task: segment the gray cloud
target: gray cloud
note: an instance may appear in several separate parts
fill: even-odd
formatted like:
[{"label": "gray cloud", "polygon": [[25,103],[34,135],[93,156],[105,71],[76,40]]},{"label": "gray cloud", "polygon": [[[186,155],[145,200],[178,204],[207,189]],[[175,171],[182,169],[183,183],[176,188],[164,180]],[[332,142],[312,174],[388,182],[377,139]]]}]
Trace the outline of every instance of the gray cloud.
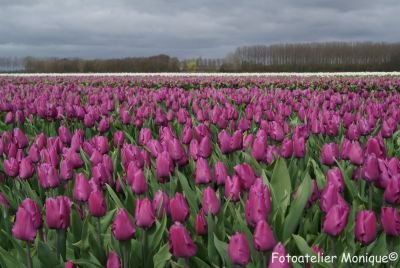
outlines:
[{"label": "gray cloud", "polygon": [[112,1],[100,0],[71,0],[65,1],[43,0],[0,0],[0,56],[36,56],[83,57],[87,58],[137,56],[165,53],[180,57],[222,57],[236,47],[241,45],[289,42],[338,41],[379,41],[394,42],[399,41],[398,26],[400,22],[400,1],[396,0],[339,0],[335,1],[321,0],[251,0],[247,1],[233,0],[206,0],[202,1],[186,0],[160,0],[148,1],[116,0]]}]

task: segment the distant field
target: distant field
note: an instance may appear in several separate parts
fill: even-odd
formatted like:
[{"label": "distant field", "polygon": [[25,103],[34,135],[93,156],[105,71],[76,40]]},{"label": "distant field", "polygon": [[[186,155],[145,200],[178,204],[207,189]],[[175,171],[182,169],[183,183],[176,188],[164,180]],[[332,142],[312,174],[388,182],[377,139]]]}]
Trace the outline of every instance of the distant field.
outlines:
[{"label": "distant field", "polygon": [[400,72],[321,72],[301,73],[297,73],[284,72],[280,73],[0,73],[0,76],[14,76],[18,77],[31,76],[168,76],[172,77],[181,76],[186,76],[202,77],[206,76],[223,77],[234,77],[257,76],[300,76],[304,77],[315,76],[327,76],[325,77],[334,76],[400,76]]}]

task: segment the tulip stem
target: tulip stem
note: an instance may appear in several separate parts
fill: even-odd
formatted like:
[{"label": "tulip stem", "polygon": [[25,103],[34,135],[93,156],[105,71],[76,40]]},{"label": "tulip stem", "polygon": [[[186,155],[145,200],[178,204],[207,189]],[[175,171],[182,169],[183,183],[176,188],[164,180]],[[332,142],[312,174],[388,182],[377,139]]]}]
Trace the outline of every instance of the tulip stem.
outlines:
[{"label": "tulip stem", "polygon": [[373,200],[373,188],[372,184],[369,184],[369,200],[368,198],[369,204],[369,209],[372,210]]},{"label": "tulip stem", "polygon": [[143,229],[142,240],[142,249],[143,263],[143,267],[146,267],[146,261],[147,255],[146,257],[147,243],[147,236],[146,231],[147,230]]},{"label": "tulip stem", "polygon": [[100,217],[97,217],[96,220],[96,233],[98,234],[96,234],[98,242],[101,248],[102,246],[101,232],[101,228]]},{"label": "tulip stem", "polygon": [[33,268],[32,260],[30,250],[30,244],[27,240],[26,243],[26,250],[27,266],[29,268]]},{"label": "tulip stem", "polygon": [[56,254],[58,258],[59,258],[59,257],[61,254],[61,248],[60,233],[58,229],[56,232]]},{"label": "tulip stem", "polygon": [[128,247],[127,243],[128,243],[127,241],[123,241],[122,244],[122,248],[123,262],[123,266],[124,264],[123,268],[128,268],[129,266],[128,250],[127,247]]}]

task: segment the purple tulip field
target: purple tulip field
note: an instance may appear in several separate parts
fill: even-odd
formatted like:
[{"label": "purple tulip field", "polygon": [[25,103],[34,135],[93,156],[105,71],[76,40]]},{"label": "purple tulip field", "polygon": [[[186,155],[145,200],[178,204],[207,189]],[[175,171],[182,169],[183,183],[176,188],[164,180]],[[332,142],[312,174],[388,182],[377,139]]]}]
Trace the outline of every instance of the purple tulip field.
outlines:
[{"label": "purple tulip field", "polygon": [[400,251],[400,130],[400,78],[392,77],[181,77],[144,76],[130,77],[43,76],[39,77],[0,77],[0,267],[173,267],[271,267],[373,267],[400,267],[396,253]]}]

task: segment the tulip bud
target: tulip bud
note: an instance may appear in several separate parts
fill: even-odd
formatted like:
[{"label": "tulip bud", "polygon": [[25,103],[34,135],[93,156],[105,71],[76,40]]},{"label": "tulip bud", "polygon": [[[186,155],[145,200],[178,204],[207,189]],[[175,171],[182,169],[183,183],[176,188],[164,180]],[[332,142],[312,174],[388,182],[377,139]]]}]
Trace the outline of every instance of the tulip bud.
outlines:
[{"label": "tulip bud", "polygon": [[71,179],[73,175],[73,171],[72,167],[69,162],[70,161],[64,160],[61,161],[60,170],[60,178],[65,181],[67,181]]},{"label": "tulip bud", "polygon": [[121,262],[119,257],[115,251],[110,251],[107,258],[106,268],[121,268]]},{"label": "tulip bud", "polygon": [[145,199],[137,199],[136,202],[135,215],[136,225],[143,228],[149,228],[154,224],[155,220],[155,214],[151,201],[147,198],[143,198]]},{"label": "tulip bud", "polygon": [[83,173],[78,173],[75,178],[75,182],[74,186],[73,195],[74,199],[78,201],[85,202],[88,200],[89,196],[91,191],[90,186],[88,181]]},{"label": "tulip bud", "polygon": [[31,215],[30,214],[25,208],[21,207],[19,207],[16,214],[16,219],[14,225],[12,229],[12,233],[14,237],[20,240],[29,241],[33,242],[35,239],[37,233],[37,229],[34,226]]},{"label": "tulip bud", "polygon": [[237,232],[230,238],[228,248],[228,254],[233,264],[243,265],[244,266],[248,264],[250,260],[250,250],[248,241],[245,235]]},{"label": "tulip bud", "polygon": [[227,154],[231,152],[231,137],[226,130],[222,130],[218,135],[218,141],[219,147],[220,149],[223,154]]},{"label": "tulip bud", "polygon": [[389,181],[389,182],[384,192],[384,197],[385,201],[391,204],[398,205],[396,204],[400,204],[400,174],[399,174],[395,176]]},{"label": "tulip bud", "polygon": [[379,169],[379,165],[377,157],[376,158],[375,154],[369,154],[371,155],[367,155],[366,159],[362,167],[361,173],[362,171],[362,177],[367,181],[374,181],[378,179],[380,174]]},{"label": "tulip bud", "polygon": [[134,174],[133,179],[131,183],[131,188],[134,193],[139,195],[145,193],[147,190],[147,182],[144,173],[142,169],[137,169]]},{"label": "tulip bud", "polygon": [[294,156],[297,158],[302,158],[305,156],[306,150],[305,141],[304,137],[295,137],[293,142]]},{"label": "tulip bud", "polygon": [[220,201],[215,192],[209,185],[203,192],[202,202],[202,206],[205,213],[208,214],[210,211],[213,216],[217,215],[220,209]]},{"label": "tulip bud", "polygon": [[191,257],[195,255],[197,249],[186,228],[179,222],[175,222],[170,228],[168,234],[169,246],[171,254],[176,257],[181,258],[187,258]]},{"label": "tulip bud", "polygon": [[156,161],[156,169],[157,177],[160,182],[165,182],[169,180],[170,174],[173,170],[173,163],[171,158],[168,152],[164,151],[157,156]]},{"label": "tulip bud", "polygon": [[26,157],[27,158],[23,158],[19,164],[19,177],[22,179],[26,179],[31,178],[34,172],[34,168],[31,162],[30,158]]},{"label": "tulip bud", "polygon": [[241,185],[245,190],[249,189],[256,179],[256,176],[251,166],[246,163],[242,163],[244,164],[237,165],[234,167],[234,171],[237,176],[239,177]]},{"label": "tulip bud", "polygon": [[170,202],[168,194],[160,190],[158,190],[154,195],[152,203],[153,209],[156,213],[158,218],[162,218],[165,215],[169,215],[170,213],[169,202]]},{"label": "tulip bud", "polygon": [[60,126],[58,129],[58,136],[59,136],[62,143],[66,144],[70,144],[71,140],[71,135],[68,129],[64,126]]},{"label": "tulip bud", "polygon": [[226,168],[223,162],[219,160],[215,163],[214,168],[214,172],[215,180],[217,185],[224,185],[225,183],[225,181],[228,175],[226,169]]},{"label": "tulip bud", "polygon": [[134,235],[136,230],[135,229],[127,212],[124,208],[120,208],[114,218],[112,225],[112,232],[116,240],[123,241],[130,240]]},{"label": "tulip bud", "polygon": [[18,128],[15,128],[13,131],[13,139],[15,144],[17,144],[18,148],[21,149],[22,149],[28,146],[29,142],[28,139],[22,130]]},{"label": "tulip bud", "polygon": [[376,217],[373,211],[369,210],[365,210],[357,213],[355,227],[355,235],[356,239],[362,243],[363,245],[367,245],[369,244],[376,239],[377,231],[376,221]]},{"label": "tulip bud", "polygon": [[335,143],[327,143],[322,146],[321,157],[321,163],[325,165],[334,165],[336,160],[339,159],[339,146]]},{"label": "tulip bud", "polygon": [[208,226],[204,213],[203,209],[200,209],[199,213],[196,215],[195,224],[195,230],[198,235],[203,235],[207,234],[208,230]]},{"label": "tulip bud", "polygon": [[265,220],[261,220],[259,221],[258,221],[255,228],[253,237],[254,241],[254,246],[257,251],[267,251],[272,250],[276,243],[273,232],[268,224]]},{"label": "tulip bud", "polygon": [[400,215],[397,209],[392,207],[382,207],[381,210],[381,225],[384,233],[391,236],[395,236],[396,237],[400,235]]},{"label": "tulip bud", "polygon": [[57,187],[60,183],[60,179],[58,175],[57,171],[54,166],[51,165],[46,163],[44,163],[37,167],[37,172],[39,179],[40,184],[42,188],[46,189],[53,188]]},{"label": "tulip bud", "polygon": [[88,205],[89,213],[94,217],[99,218],[104,216],[107,212],[107,206],[106,201],[102,192],[103,191],[94,191],[90,193],[88,200]]},{"label": "tulip bud", "polygon": [[21,207],[23,208],[30,214],[33,225],[35,229],[39,229],[41,228],[43,223],[40,209],[37,203],[31,199],[29,198],[25,198],[27,199],[24,199],[20,206]]},{"label": "tulip bud", "polygon": [[207,158],[211,155],[212,151],[212,145],[211,140],[209,136],[206,136],[202,138],[199,144],[198,151],[198,156],[205,158]]},{"label": "tulip bud", "polygon": [[18,175],[19,171],[19,165],[18,161],[14,158],[9,158],[11,159],[5,159],[3,163],[4,163],[4,171],[7,176],[11,177],[15,177]]},{"label": "tulip bud", "polygon": [[116,147],[121,148],[124,143],[124,135],[123,131],[116,131],[113,136],[114,147]]},{"label": "tulip bud", "polygon": [[55,198],[47,198],[45,204],[46,217],[46,221],[48,228],[60,230],[60,229],[65,230],[69,227],[70,221],[70,208],[71,202],[68,197],[63,196],[59,196]]},{"label": "tulip bud", "polygon": [[344,179],[341,171],[338,167],[334,167],[334,168],[328,170],[327,175],[327,184],[331,184],[335,185],[339,192],[342,192],[344,189]]},{"label": "tulip bud", "polygon": [[263,161],[265,157],[266,151],[266,139],[263,137],[256,137],[253,143],[252,148],[252,155],[255,160],[259,161]]},{"label": "tulip bud", "polygon": [[228,176],[227,177],[225,183],[225,189],[224,194],[225,192],[225,197],[230,199],[235,202],[239,200],[241,189],[239,178],[236,174],[232,178]]},{"label": "tulip bud", "polygon": [[[268,268],[289,268],[291,267],[288,261],[287,260],[287,254],[286,250],[283,245],[280,242],[274,246],[272,253],[272,256],[270,260]],[[285,260],[282,263],[281,259]]]},{"label": "tulip bud", "polygon": [[174,197],[170,200],[170,205],[169,203],[170,209],[170,213],[173,221],[185,222],[186,220],[189,216],[190,212],[189,207],[185,198],[181,193],[177,192]]},{"label": "tulip bud", "polygon": [[71,261],[67,261],[65,264],[64,268],[76,268],[76,267]]},{"label": "tulip bud", "polygon": [[340,194],[337,187],[333,184],[328,183],[324,188],[322,191],[320,201],[320,209],[326,213],[330,210],[331,207],[338,204],[344,206],[346,203],[342,196]]},{"label": "tulip bud", "polygon": [[281,154],[284,158],[288,158],[292,157],[293,153],[293,141],[286,138],[285,138],[282,143],[281,150]]},{"label": "tulip bud", "polygon": [[325,217],[323,224],[323,231],[328,234],[332,236],[337,236],[341,233],[342,233],[347,223],[348,218],[349,214],[349,210],[348,206],[337,205],[333,205],[329,210]]},{"label": "tulip bud", "polygon": [[196,162],[195,173],[195,180],[196,184],[206,184],[211,182],[212,180],[212,173],[208,164],[207,160],[201,157],[199,158],[198,158]]},{"label": "tulip bud", "polygon": [[351,144],[348,154],[349,154],[348,156],[351,163],[355,165],[362,165],[363,161],[363,152],[361,146],[358,141],[356,141]]}]

